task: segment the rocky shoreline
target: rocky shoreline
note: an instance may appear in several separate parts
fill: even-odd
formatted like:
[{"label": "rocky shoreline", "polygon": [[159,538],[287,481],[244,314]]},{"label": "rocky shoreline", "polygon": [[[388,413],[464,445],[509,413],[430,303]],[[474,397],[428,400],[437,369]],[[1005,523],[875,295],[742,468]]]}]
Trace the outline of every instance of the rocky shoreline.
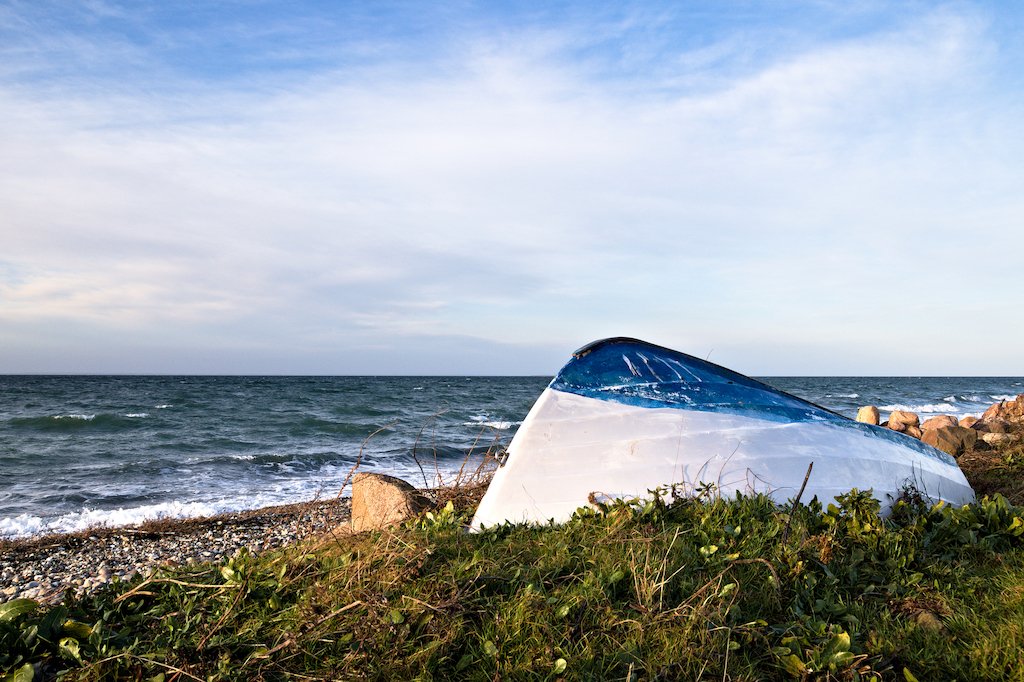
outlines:
[{"label": "rocky shoreline", "polygon": [[[352,518],[352,504],[349,498],[337,498],[194,519],[153,521],[130,527],[96,528],[78,533],[0,541],[0,603],[22,597],[50,604],[61,600],[68,591],[87,594],[114,580],[129,580],[139,574],[146,575],[161,567],[222,560],[243,548],[256,554],[333,530]],[[895,411],[879,425],[879,409],[869,405],[860,410],[857,420],[900,431],[958,457],[979,448],[1021,440],[1024,421],[1024,394],[1012,399],[994,405],[979,418],[936,417],[922,422],[915,413]],[[380,515],[373,505],[355,510],[362,526],[372,527],[380,521],[365,521],[363,515]],[[485,485],[467,487],[471,494],[481,495]],[[400,489],[394,493],[404,500],[409,493]],[[379,489],[370,497],[382,497]]]},{"label": "rocky shoreline", "polygon": [[0,603],[17,598],[29,598],[46,603],[60,602],[68,591],[87,594],[114,580],[129,580],[139,574],[147,575],[160,567],[221,560],[243,548],[254,553],[266,551],[332,530],[350,519],[350,500],[339,498],[227,514],[198,519],[152,521],[137,526],[117,528],[97,528],[72,534],[0,541]]},{"label": "rocky shoreline", "polygon": [[966,416],[959,418],[949,415],[934,416],[922,422],[918,414],[910,411],[895,410],[890,413],[888,419],[880,422],[880,409],[871,405],[860,407],[855,421],[886,428],[920,440],[957,458],[973,450],[1021,442],[1024,422],[1024,393],[1011,400],[1003,400],[990,406],[980,417]]}]

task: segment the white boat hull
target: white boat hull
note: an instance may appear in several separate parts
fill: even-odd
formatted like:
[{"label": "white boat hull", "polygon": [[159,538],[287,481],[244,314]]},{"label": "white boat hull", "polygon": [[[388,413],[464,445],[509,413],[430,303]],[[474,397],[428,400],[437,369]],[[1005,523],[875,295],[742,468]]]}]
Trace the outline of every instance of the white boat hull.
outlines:
[{"label": "white boat hull", "polygon": [[[506,462],[497,472],[472,522],[473,529],[509,522],[562,522],[593,499],[644,497],[655,488],[675,485],[689,492],[709,483],[722,495],[764,493],[781,503],[796,496],[811,462],[814,466],[801,499],[806,503],[816,496],[824,505],[853,488],[872,491],[886,509],[907,485],[934,499],[962,505],[975,499],[970,485],[951,457],[902,434],[849,420],[812,405],[800,419],[786,420],[773,413],[760,416],[758,410],[691,409],[693,400],[685,397],[670,406],[649,406],[646,398],[639,405],[582,395],[549,387],[543,392],[509,445]],[[757,391],[763,385],[748,379]]]}]

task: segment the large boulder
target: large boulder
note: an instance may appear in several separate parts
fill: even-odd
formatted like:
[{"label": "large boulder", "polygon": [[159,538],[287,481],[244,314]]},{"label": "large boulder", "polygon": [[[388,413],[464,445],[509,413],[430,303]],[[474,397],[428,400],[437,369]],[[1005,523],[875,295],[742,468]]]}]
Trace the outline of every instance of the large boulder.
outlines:
[{"label": "large boulder", "polygon": [[920,427],[922,431],[939,428],[947,426],[958,426],[959,424],[958,420],[955,416],[947,415],[940,415],[929,418],[922,423]]},{"label": "large boulder", "polygon": [[879,425],[880,421],[880,414],[878,408],[874,406],[864,406],[859,409],[855,421],[873,425]]},{"label": "large boulder", "polygon": [[895,410],[890,413],[887,425],[888,429],[903,432],[910,426],[919,427],[920,423],[918,415],[914,412],[899,410]]},{"label": "large boulder", "polygon": [[430,500],[408,483],[396,477],[381,474],[367,473],[357,473],[353,479],[351,513],[351,529],[356,532],[383,529],[416,516],[431,506]]},{"label": "large boulder", "polygon": [[947,453],[954,457],[958,457],[974,447],[978,440],[978,432],[973,429],[960,426],[946,426],[925,431],[922,437],[923,442]]},{"label": "large boulder", "polygon": [[971,428],[983,433],[992,433],[1003,434],[1012,432],[1012,426],[1008,421],[997,418],[979,420]]},{"label": "large boulder", "polygon": [[1024,424],[1024,394],[1020,394],[1013,401],[1003,401],[993,405],[986,410],[983,414],[981,420],[986,421],[997,419],[1019,424]]},{"label": "large boulder", "polygon": [[970,428],[980,420],[975,416],[971,415],[967,415],[959,420],[959,425],[965,427]]}]

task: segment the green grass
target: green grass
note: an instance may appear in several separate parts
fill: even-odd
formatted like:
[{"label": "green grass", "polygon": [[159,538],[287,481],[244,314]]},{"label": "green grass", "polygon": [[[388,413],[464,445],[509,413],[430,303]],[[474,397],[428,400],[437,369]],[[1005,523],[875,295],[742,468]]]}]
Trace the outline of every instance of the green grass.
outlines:
[{"label": "green grass", "polygon": [[303,545],[256,557],[243,554],[221,564],[183,568],[111,587],[92,597],[45,609],[23,600],[0,606],[0,672],[14,679],[35,669],[44,680],[61,671],[68,680],[499,679],[690,680],[823,679],[1024,680],[1019,658],[1024,646],[1024,509],[998,494],[961,509],[926,505],[908,495],[885,520],[869,495],[854,491],[832,505],[780,507],[765,498],[677,498],[667,491],[651,502],[619,503],[581,514],[562,526],[508,526],[477,534],[465,533],[471,504],[450,505],[390,531],[340,537],[319,546]]}]

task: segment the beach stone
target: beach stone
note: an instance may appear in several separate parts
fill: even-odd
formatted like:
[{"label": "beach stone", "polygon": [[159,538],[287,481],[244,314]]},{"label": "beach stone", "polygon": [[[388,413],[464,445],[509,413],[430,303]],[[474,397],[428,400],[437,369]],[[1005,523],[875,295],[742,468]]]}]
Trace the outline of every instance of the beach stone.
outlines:
[{"label": "beach stone", "polygon": [[859,409],[855,421],[873,425],[879,425],[880,421],[880,414],[878,408],[875,406],[864,406]]},{"label": "beach stone", "polygon": [[999,433],[981,432],[979,436],[985,443],[995,446],[1016,442],[1019,438],[1017,435],[1008,433]]},{"label": "beach stone", "polygon": [[895,410],[890,413],[887,425],[889,429],[897,431],[904,432],[908,426],[919,427],[920,423],[918,415],[914,412],[899,410]]},{"label": "beach stone", "polygon": [[959,426],[959,421],[955,416],[949,415],[940,415],[929,418],[922,423],[920,427],[922,431],[939,428],[946,426]]},{"label": "beach stone", "polygon": [[416,516],[430,506],[430,501],[415,488],[404,480],[388,475],[369,473],[357,473],[353,479],[351,505],[351,529],[356,532],[382,529]]},{"label": "beach stone", "polygon": [[1006,420],[996,418],[984,419],[975,423],[972,428],[980,432],[986,433],[1003,434],[1011,432],[1011,425]]},{"label": "beach stone", "polygon": [[946,426],[925,431],[922,437],[923,442],[947,453],[954,457],[958,457],[975,446],[978,440],[978,432],[972,429],[960,426]]},{"label": "beach stone", "polygon": [[919,627],[925,630],[936,633],[941,633],[945,631],[945,627],[940,617],[935,613],[929,610],[919,610],[912,617],[913,622]]},{"label": "beach stone", "polygon": [[906,435],[918,439],[922,438],[923,433],[921,428],[917,426],[909,425],[905,427],[903,433]]},{"label": "beach stone", "polygon": [[982,414],[981,421],[1000,420],[1016,423],[1024,423],[1024,394],[1020,394],[1013,401],[1002,401],[990,407]]},{"label": "beach stone", "polygon": [[965,427],[970,428],[980,420],[977,417],[972,415],[967,415],[959,420],[959,425]]}]

